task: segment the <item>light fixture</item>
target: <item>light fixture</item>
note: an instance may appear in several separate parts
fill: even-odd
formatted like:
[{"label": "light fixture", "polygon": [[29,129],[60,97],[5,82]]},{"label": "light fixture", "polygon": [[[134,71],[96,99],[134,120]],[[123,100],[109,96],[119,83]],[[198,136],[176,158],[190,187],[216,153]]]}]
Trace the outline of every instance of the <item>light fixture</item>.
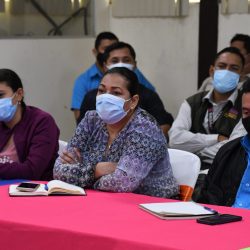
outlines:
[{"label": "light fixture", "polygon": [[222,14],[226,14],[241,13],[248,13],[248,4],[249,0],[221,0],[221,10]]},{"label": "light fixture", "polygon": [[[192,3],[190,4],[195,3],[200,3],[200,0],[189,0],[189,3]],[[249,0],[249,1],[250,1],[250,0]]]}]

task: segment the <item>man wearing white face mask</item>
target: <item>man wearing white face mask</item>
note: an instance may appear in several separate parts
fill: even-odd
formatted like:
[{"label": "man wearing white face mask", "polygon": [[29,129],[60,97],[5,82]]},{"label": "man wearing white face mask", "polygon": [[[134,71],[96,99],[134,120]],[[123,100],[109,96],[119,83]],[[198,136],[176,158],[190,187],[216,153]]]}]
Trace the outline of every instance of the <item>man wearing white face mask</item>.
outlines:
[{"label": "man wearing white face mask", "polygon": [[[71,109],[74,113],[76,121],[79,117],[80,113],[80,107],[83,100],[86,94],[93,89],[97,89],[102,78],[104,72],[103,65],[103,54],[106,48],[111,45],[118,42],[118,38],[113,33],[109,32],[101,32],[97,37],[95,41],[95,46],[93,50],[93,53],[96,58],[96,62],[92,66],[79,76],[76,78],[74,85],[72,97]],[[156,91],[154,87],[146,78],[138,68],[136,67],[135,72],[141,84],[150,89]]]},{"label": "man wearing white face mask", "polygon": [[245,135],[246,132],[241,122],[241,92],[236,88],[239,81],[240,75],[244,66],[244,58],[238,49],[232,47],[228,47],[219,52],[216,56],[212,70],[213,80],[213,88],[209,91],[198,93],[186,99],[181,106],[177,117],[169,133],[170,143],[170,147],[185,150],[197,154],[200,158],[202,162],[202,170],[209,168],[219,148],[227,142],[238,137]]},{"label": "man wearing white face mask", "polygon": [[[157,121],[161,127],[163,131],[166,136],[173,122],[173,118],[171,114],[166,111],[162,102],[160,98],[157,93],[149,89],[142,84],[139,84],[139,88],[140,100],[139,106],[144,109],[154,117]],[[107,47],[103,56],[104,62],[104,66],[103,64],[104,71],[117,67],[124,67],[134,71],[136,70],[136,53],[131,45],[123,42],[117,42]],[[86,94],[81,106],[80,111],[80,116],[78,120],[78,124],[81,121],[87,111],[96,109],[96,99],[97,89],[95,89],[90,91]],[[140,83],[141,79],[142,78],[138,77]]]}]

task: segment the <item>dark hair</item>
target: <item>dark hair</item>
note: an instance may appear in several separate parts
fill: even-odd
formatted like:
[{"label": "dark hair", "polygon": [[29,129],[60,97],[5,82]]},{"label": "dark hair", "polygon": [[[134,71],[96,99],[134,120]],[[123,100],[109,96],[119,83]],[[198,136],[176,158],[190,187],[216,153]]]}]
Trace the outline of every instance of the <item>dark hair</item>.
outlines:
[{"label": "dark hair", "polygon": [[109,40],[114,40],[119,41],[119,40],[116,35],[111,32],[102,32],[98,34],[95,41],[95,48],[97,51],[101,43],[101,41],[106,39]]},{"label": "dark hair", "polygon": [[249,93],[250,91],[250,78],[248,78],[243,84],[242,89],[242,93]]},{"label": "dark hair", "polygon": [[131,45],[127,43],[122,42],[118,42],[113,44],[112,44],[106,48],[104,52],[103,57],[104,62],[108,62],[107,61],[109,57],[111,52],[115,50],[126,48],[128,48],[132,57],[135,61],[136,57],[136,55],[135,51]]},{"label": "dark hair", "polygon": [[244,43],[244,48],[246,49],[247,53],[250,53],[250,36],[245,34],[237,34],[231,39],[230,43],[232,43],[236,41],[240,41]]},{"label": "dark hair", "polygon": [[[4,83],[9,87],[11,88],[13,92],[16,92],[19,88],[23,88],[23,85],[21,80],[19,76],[13,71],[9,69],[0,69],[0,84],[3,83]],[[24,105],[24,103],[22,99],[21,103],[23,107]]]},{"label": "dark hair", "polygon": [[216,61],[220,56],[221,55],[225,53],[230,53],[238,55],[240,58],[242,63],[242,67],[244,67],[245,61],[244,57],[241,53],[239,49],[234,47],[227,47],[221,50],[221,51],[217,53],[215,58],[214,63],[214,65]]},{"label": "dark hair", "polygon": [[124,67],[115,67],[109,70],[104,73],[103,78],[107,75],[110,74],[117,74],[124,78],[127,83],[127,88],[131,96],[133,96],[137,94],[139,94],[139,84],[137,76],[134,72]]},{"label": "dark hair", "polygon": [[9,69],[0,69],[0,83],[5,82],[7,86],[11,88],[14,91],[12,92],[16,92],[18,88],[23,88],[23,86],[20,77],[13,71]]}]

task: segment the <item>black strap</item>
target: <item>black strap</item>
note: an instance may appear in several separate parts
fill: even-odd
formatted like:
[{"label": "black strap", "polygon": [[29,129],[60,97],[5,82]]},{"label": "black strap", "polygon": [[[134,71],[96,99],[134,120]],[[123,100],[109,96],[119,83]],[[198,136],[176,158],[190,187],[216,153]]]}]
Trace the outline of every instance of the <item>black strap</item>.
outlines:
[{"label": "black strap", "polygon": [[217,119],[224,113],[225,113],[225,111],[228,105],[228,103],[220,110],[216,118],[215,119],[214,121],[213,110],[213,106],[210,102],[210,104],[207,111],[208,111],[208,129],[210,134],[214,133],[214,125]]},{"label": "black strap", "polygon": [[208,109],[208,129],[211,134],[212,132],[214,127],[213,114],[213,106],[210,106]]}]

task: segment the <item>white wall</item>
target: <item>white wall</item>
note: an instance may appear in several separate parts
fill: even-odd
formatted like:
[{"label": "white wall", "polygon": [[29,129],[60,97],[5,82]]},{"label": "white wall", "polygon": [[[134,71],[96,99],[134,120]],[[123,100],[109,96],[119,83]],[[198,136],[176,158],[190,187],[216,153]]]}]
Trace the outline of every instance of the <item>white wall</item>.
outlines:
[{"label": "white wall", "polygon": [[231,39],[236,33],[241,33],[250,35],[250,14],[234,14],[232,15],[220,15],[219,18],[219,27],[218,46],[218,50],[220,50],[228,46]]},{"label": "white wall", "polygon": [[[151,82],[156,86],[157,90],[169,111],[176,115],[182,101],[196,91],[197,85],[198,37],[198,28],[199,6],[195,4],[190,6],[189,16],[184,18],[130,18],[126,19],[112,18],[107,0],[95,0],[96,33],[105,30],[110,30],[117,34],[121,40],[131,43],[137,52],[137,59],[139,67]],[[94,42],[94,38],[59,39],[0,39],[0,46],[1,59],[0,68],[10,68],[16,71],[23,80],[26,93],[26,100],[27,104],[35,105],[51,113],[55,118],[61,130],[61,138],[67,140],[71,137],[75,126],[73,114],[70,110],[70,105],[73,83],[77,75],[78,75],[93,63],[94,59],[91,53]],[[227,47],[229,39],[237,32],[250,33],[250,15],[236,15],[220,16],[219,23],[219,48]]]},{"label": "white wall", "polygon": [[25,100],[28,105],[33,105],[39,107],[52,114],[61,130],[61,138],[65,140],[69,139],[74,131],[75,125],[73,114],[70,110],[70,106],[73,83],[77,75],[78,75],[92,63],[93,59],[91,52],[94,41],[93,37],[84,39],[12,39],[0,40],[0,53],[1,55],[0,68],[10,68],[17,72],[23,81],[25,93]]},{"label": "white wall", "polygon": [[112,31],[116,33],[120,39],[131,44],[136,49],[138,66],[149,80],[156,86],[157,91],[165,105],[167,110],[176,115],[180,105],[185,98],[195,93],[197,86],[198,38],[198,31],[199,5],[195,4],[190,6],[189,16],[182,18],[111,18],[110,26]]}]

